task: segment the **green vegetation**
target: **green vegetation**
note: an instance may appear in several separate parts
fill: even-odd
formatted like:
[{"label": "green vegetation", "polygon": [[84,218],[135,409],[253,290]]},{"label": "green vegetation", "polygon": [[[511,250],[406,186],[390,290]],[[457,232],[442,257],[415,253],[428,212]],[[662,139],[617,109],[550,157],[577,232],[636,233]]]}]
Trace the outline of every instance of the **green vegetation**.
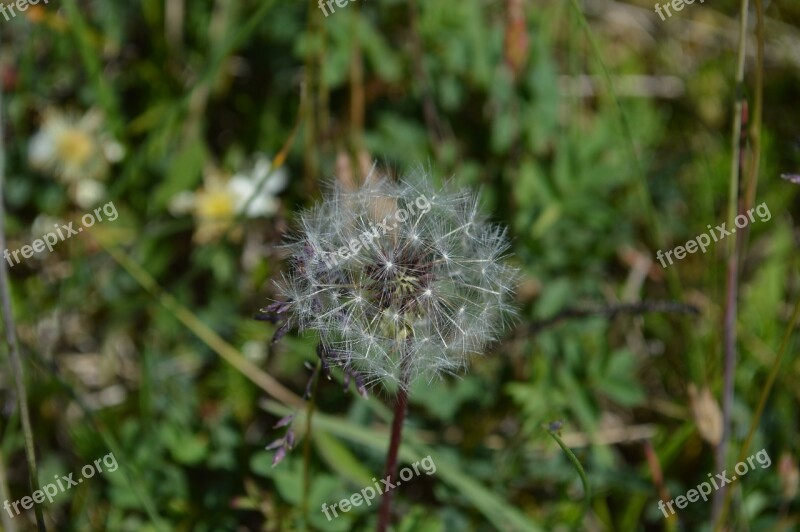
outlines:
[{"label": "green vegetation", "polygon": [[[433,180],[480,191],[484,214],[509,228],[512,266],[520,269],[517,324],[459,377],[414,383],[398,458],[401,468],[430,455],[437,472],[416,476],[394,491],[394,530],[712,530],[724,520],[732,530],[793,530],[799,523],[797,323],[800,297],[797,254],[800,187],[780,175],[800,172],[800,116],[796,102],[800,62],[800,6],[789,0],[744,0],[748,20],[740,34],[741,4],[732,0],[697,3],[662,21],[651,2],[557,1],[353,0],[326,16],[317,4],[263,0],[49,0],[0,22],[0,71],[5,247],[21,260],[5,259],[13,313],[3,312],[4,336],[15,330],[17,339],[0,352],[0,504],[33,495],[32,476],[43,486],[113,452],[120,469],[96,475],[38,506],[48,531],[373,530],[380,500],[327,519],[320,508],[348,498],[384,475],[394,398],[377,388],[362,398],[338,368],[320,378],[315,334],[291,331],[273,344],[279,324],[253,319],[278,295],[274,283],[289,266],[281,242],[330,182],[354,188],[376,162],[396,175],[430,167]],[[728,486],[730,498],[692,502],[668,520],[657,507],[764,448],[771,459]],[[768,206],[739,231],[664,268],[657,257],[722,224],[733,228],[738,204]],[[69,222],[83,231],[34,254],[35,240]],[[34,509],[13,518],[2,508],[2,530],[36,530]],[[285,457],[276,467],[269,444],[290,434]],[[726,352],[734,396],[725,406]],[[85,215],[98,209],[105,220],[89,227]],[[111,203],[118,215],[113,221],[102,208]],[[294,414],[289,425],[273,428],[280,418]]]}]

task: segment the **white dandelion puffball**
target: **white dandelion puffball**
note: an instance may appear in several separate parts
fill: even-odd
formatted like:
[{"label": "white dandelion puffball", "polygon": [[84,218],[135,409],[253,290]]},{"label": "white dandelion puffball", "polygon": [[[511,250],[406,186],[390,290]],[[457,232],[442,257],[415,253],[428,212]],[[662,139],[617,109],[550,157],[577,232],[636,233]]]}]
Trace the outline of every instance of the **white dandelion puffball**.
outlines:
[{"label": "white dandelion puffball", "polygon": [[374,178],[355,191],[334,185],[321,203],[299,215],[299,228],[287,246],[291,252],[291,269],[277,285],[279,294],[285,299],[290,325],[318,331],[326,362],[360,373],[369,384],[381,383],[391,389],[410,386],[420,375],[430,379],[465,369],[470,355],[483,353],[489,343],[498,339],[515,311],[509,302],[517,284],[518,270],[504,262],[509,245],[505,229],[489,224],[480,212],[477,197],[468,191],[454,191],[450,185],[436,191],[423,175],[395,183],[387,178]]}]

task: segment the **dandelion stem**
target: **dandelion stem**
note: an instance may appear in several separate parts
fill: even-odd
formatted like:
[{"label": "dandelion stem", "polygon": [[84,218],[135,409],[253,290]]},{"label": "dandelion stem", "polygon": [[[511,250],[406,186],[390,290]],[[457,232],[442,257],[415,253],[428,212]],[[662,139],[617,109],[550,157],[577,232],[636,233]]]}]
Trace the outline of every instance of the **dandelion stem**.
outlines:
[{"label": "dandelion stem", "polygon": [[[407,409],[408,397],[406,373],[404,371],[404,379],[397,393],[391,435],[390,445],[388,450],[384,478],[391,477],[389,481],[393,485],[397,474],[397,461],[400,444],[403,425]],[[393,491],[389,488],[383,495],[379,515],[377,530],[379,532],[385,532],[388,528],[391,518],[391,507]]]}]

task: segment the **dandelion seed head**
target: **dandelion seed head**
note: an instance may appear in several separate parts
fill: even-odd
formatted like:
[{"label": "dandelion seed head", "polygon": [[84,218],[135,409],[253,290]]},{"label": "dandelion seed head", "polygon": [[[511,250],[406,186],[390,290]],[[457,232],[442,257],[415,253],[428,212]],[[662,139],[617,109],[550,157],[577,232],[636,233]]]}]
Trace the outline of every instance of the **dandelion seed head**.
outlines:
[{"label": "dandelion seed head", "polygon": [[278,294],[288,302],[291,318],[300,329],[317,331],[324,349],[338,353],[331,363],[362,374],[367,384],[381,384],[389,388],[408,385],[424,374],[429,380],[464,370],[471,356],[485,352],[488,344],[498,339],[515,314],[510,301],[517,284],[517,269],[505,263],[509,245],[506,230],[488,223],[479,208],[478,197],[466,190],[455,190],[451,185],[435,191],[428,183],[425,174],[398,181],[374,176],[356,191],[333,185],[320,203],[300,214],[296,229],[286,246],[291,254],[289,271],[277,284]]}]

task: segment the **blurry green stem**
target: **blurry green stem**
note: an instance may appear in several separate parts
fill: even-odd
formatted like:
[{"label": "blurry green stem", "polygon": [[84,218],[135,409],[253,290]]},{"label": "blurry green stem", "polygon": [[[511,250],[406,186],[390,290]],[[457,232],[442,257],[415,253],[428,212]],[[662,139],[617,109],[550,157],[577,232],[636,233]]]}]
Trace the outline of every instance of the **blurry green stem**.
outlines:
[{"label": "blurry green stem", "polygon": [[[10,362],[20,414],[25,442],[25,450],[28,464],[31,492],[36,492],[39,488],[33,433],[28,407],[24,373],[19,353],[12,310],[7,261],[0,261],[0,295]],[[2,113],[3,103],[2,87],[0,87],[0,249],[7,249],[5,231],[5,212],[4,195],[5,173],[5,149],[3,137],[3,117]],[[34,506],[38,531],[46,531],[41,505]]]},{"label": "blurry green stem", "polygon": [[90,29],[81,14],[81,10],[74,0],[64,0],[63,5],[68,21],[76,40],[79,53],[90,80],[95,86],[98,98],[104,111],[112,132],[117,140],[121,140],[123,136],[123,121],[119,109],[117,100],[114,93],[104,77],[100,58],[102,52],[93,48],[90,38]]},{"label": "blurry green stem", "polygon": [[[782,360],[789,346],[791,338],[800,316],[800,298],[796,303],[788,324],[780,346],[775,358],[766,382],[763,387],[756,410],[752,418],[748,433],[740,449],[738,458],[738,462],[744,461],[764,410],[766,403],[781,367]],[[731,491],[729,490],[725,495],[721,507],[720,515],[715,524],[715,532],[722,530],[726,513],[730,505]]]},{"label": "blurry green stem", "polygon": [[[663,247],[664,240],[658,223],[647,183],[647,179],[633,140],[633,134],[610,75],[601,54],[600,49],[583,12],[580,7],[577,0],[571,0],[572,7],[577,13],[580,21],[607,85],[618,113],[629,157],[638,179],[639,191],[644,206],[649,228],[652,234],[653,242],[660,247]],[[674,270],[667,270],[667,274],[672,284],[680,285],[675,274],[670,275]]]},{"label": "blurry green stem", "polygon": [[763,116],[763,86],[765,45],[764,40],[764,21],[762,0],[754,0],[756,19],[756,51],[755,86],[750,141],[752,148],[752,155],[750,162],[745,191],[744,204],[744,209],[749,210],[754,203],[758,180],[761,155],[761,132]]},{"label": "blurry green stem", "polygon": [[322,362],[320,358],[318,361],[312,377],[313,381],[311,394],[305,398],[307,402],[306,409],[306,423],[303,453],[304,459],[304,470],[302,500],[302,514],[307,526],[308,512],[308,504],[310,489],[311,448],[312,417],[316,400],[319,381],[319,376],[322,369]]},{"label": "blurry green stem", "polygon": [[581,479],[584,489],[584,501],[582,514],[580,520],[582,520],[589,508],[591,500],[591,492],[589,483],[585,471],[577,458],[556,433],[552,430],[548,430],[549,435],[554,439],[564,452],[577,471]]},{"label": "blurry green stem", "polygon": [[[6,458],[1,447],[0,448],[0,497],[4,500],[12,500],[11,494],[8,486],[8,482],[5,463],[6,463]],[[16,532],[17,529],[13,520],[6,512],[0,512],[0,517],[2,517],[3,530],[7,532]]]}]

